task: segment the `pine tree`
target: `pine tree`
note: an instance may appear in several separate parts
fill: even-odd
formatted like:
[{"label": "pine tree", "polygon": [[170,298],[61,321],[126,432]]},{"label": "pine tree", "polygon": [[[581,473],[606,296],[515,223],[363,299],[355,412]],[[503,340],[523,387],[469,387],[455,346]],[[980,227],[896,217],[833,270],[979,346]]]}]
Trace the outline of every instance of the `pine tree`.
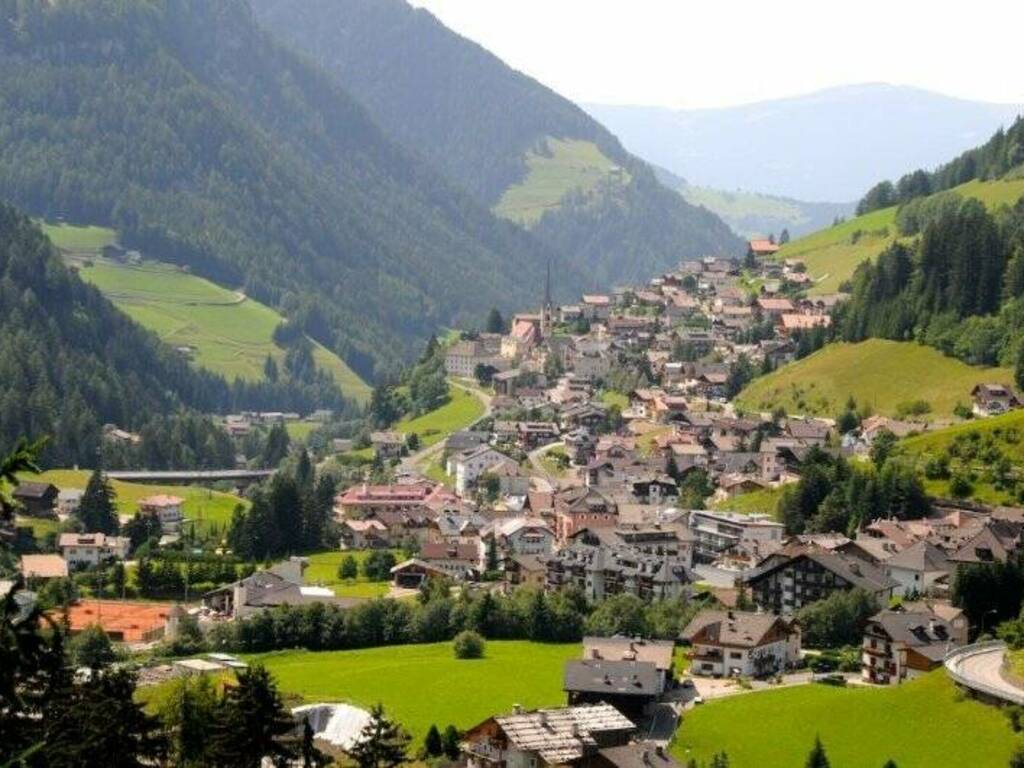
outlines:
[{"label": "pine tree", "polygon": [[487,544],[486,559],[486,570],[493,573],[499,570],[499,560],[498,556],[496,536],[492,535]]},{"label": "pine tree", "polygon": [[830,768],[830,764],[820,738],[816,737],[815,743],[809,755],[805,764],[805,768]]},{"label": "pine tree", "polygon": [[449,724],[446,728],[443,737],[443,749],[445,756],[452,760],[458,759],[460,752],[460,733],[454,725]]},{"label": "pine tree", "polygon": [[229,768],[257,768],[265,756],[277,761],[295,758],[295,753],[289,742],[296,725],[284,705],[271,674],[261,665],[254,665],[238,674],[238,685],[228,689],[221,704],[211,742],[212,764]]},{"label": "pine tree", "polygon": [[116,495],[104,474],[97,468],[91,475],[81,499],[79,509],[77,514],[87,533],[94,533],[115,534],[118,529],[118,519],[115,505]]},{"label": "pine tree", "polygon": [[443,752],[442,738],[440,732],[435,724],[431,724],[424,741],[424,750],[427,756],[434,757],[440,756]]},{"label": "pine tree", "polygon": [[505,329],[505,322],[501,314],[497,308],[492,308],[488,314],[485,325],[486,332],[491,333],[503,333]]},{"label": "pine tree", "polygon": [[328,764],[328,759],[326,755],[317,748],[315,744],[314,731],[307,716],[303,722],[303,731],[301,751],[301,755],[303,768],[319,768]]},{"label": "pine tree", "polygon": [[406,749],[410,739],[399,725],[388,719],[381,704],[371,707],[370,719],[361,732],[357,740],[349,750],[349,755],[360,768],[395,768],[406,761]]}]

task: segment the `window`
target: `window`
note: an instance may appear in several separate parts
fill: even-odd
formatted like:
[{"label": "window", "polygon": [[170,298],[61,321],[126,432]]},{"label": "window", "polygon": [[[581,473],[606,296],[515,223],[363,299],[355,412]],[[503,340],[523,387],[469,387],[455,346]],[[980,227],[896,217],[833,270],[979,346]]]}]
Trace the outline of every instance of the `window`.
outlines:
[{"label": "window", "polygon": [[742,653],[738,652],[730,652],[730,658],[733,659],[741,659],[742,657]]}]

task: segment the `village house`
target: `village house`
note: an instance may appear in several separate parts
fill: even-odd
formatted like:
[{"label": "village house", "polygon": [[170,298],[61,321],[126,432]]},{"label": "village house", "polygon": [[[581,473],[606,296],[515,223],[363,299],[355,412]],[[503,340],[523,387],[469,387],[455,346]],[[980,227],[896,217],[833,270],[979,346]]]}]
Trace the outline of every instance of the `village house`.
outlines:
[{"label": "village house", "polygon": [[774,543],[781,544],[785,532],[784,525],[774,520],[771,515],[765,513],[745,514],[724,511],[706,510],[692,510],[689,515],[688,527],[695,540],[695,555],[701,562],[711,562],[724,552],[742,543]]},{"label": "village house", "polygon": [[451,345],[445,353],[445,370],[448,375],[465,378],[474,378],[477,366],[488,366],[498,369],[506,367],[504,363],[499,357],[499,350],[492,345],[488,344],[481,340],[463,340]]},{"label": "village house", "polygon": [[996,383],[983,383],[975,386],[971,392],[974,414],[983,417],[998,415],[1019,407],[1020,403],[1013,391],[1007,386]]},{"label": "village house", "polygon": [[510,590],[522,586],[544,589],[547,569],[542,557],[538,555],[512,555],[505,558],[502,562],[502,566],[506,588]]},{"label": "village house", "polygon": [[458,495],[463,496],[476,485],[477,480],[487,468],[507,459],[505,455],[485,444],[448,458],[446,470],[449,476],[455,475],[455,490]]},{"label": "village house", "polygon": [[511,714],[492,717],[466,731],[461,745],[467,768],[591,768],[603,748],[626,746],[636,732],[636,725],[609,703],[562,708],[525,711],[516,706]]},{"label": "village house", "polygon": [[749,250],[755,257],[763,259],[774,256],[779,250],[780,246],[770,239],[755,239],[749,241],[748,246]]},{"label": "village house", "polygon": [[557,540],[563,543],[569,540],[575,533],[583,528],[614,527],[618,521],[618,506],[610,497],[593,487],[586,486],[569,488],[557,493],[554,500],[555,522],[555,531]]},{"label": "village house", "polygon": [[674,599],[683,595],[691,579],[683,558],[666,554],[651,554],[633,546],[608,544],[598,539],[580,537],[544,558],[547,569],[546,586],[552,592],[570,586],[578,589],[590,599],[600,600],[615,594],[631,594],[646,600]]},{"label": "village house", "polygon": [[14,500],[21,508],[24,515],[36,517],[52,517],[59,494],[58,488],[52,484],[26,481],[16,486],[11,495]]},{"label": "village house", "polygon": [[21,557],[19,569],[23,577],[27,580],[43,580],[69,577],[68,562],[58,554],[26,554]]},{"label": "village house", "polygon": [[485,526],[481,533],[481,539],[485,544],[491,540],[495,540],[499,556],[530,555],[547,555],[554,549],[555,540],[554,533],[542,518],[522,517],[499,518]]},{"label": "village house", "polygon": [[166,534],[175,534],[179,532],[184,519],[183,509],[184,499],[174,495],[158,494],[138,500],[138,512],[143,515],[154,515],[159,519],[162,532]]},{"label": "village house", "polygon": [[742,574],[741,578],[750,587],[753,600],[764,610],[786,615],[793,614],[806,605],[827,597],[836,592],[861,588],[882,603],[888,603],[898,585],[879,568],[848,555],[814,546],[796,544],[788,546],[766,557],[757,567]]},{"label": "village house", "polygon": [[800,661],[801,635],[796,623],[775,615],[748,612],[707,610],[699,613],[683,631],[681,637],[692,646],[691,673],[696,675],[722,677],[763,677],[784,672]]},{"label": "village house", "polygon": [[941,666],[943,659],[957,644],[954,640],[954,630],[944,619],[932,613],[883,610],[869,619],[866,627],[862,647],[862,676],[865,681],[877,684],[893,684],[922,675]]},{"label": "village house", "polygon": [[391,543],[387,526],[379,519],[346,519],[342,521],[340,528],[340,549],[345,550],[381,549],[390,547]]},{"label": "village house", "polygon": [[267,569],[258,571],[233,583],[221,586],[202,595],[202,602],[205,607],[233,619],[239,619],[257,613],[281,606],[300,606],[320,602],[343,608],[352,607],[363,601],[357,599],[336,597],[332,591],[321,587],[303,584],[303,574],[308,563],[302,558],[291,558]]},{"label": "village house", "polygon": [[895,595],[902,597],[911,597],[931,594],[941,587],[941,592],[947,592],[950,586],[949,581],[953,571],[953,567],[943,550],[926,540],[919,540],[885,560],[884,571],[898,585],[895,589]]},{"label": "village house", "polygon": [[336,496],[334,500],[334,509],[337,516],[342,517],[365,518],[382,513],[400,513],[426,515],[431,512],[431,505],[445,496],[449,495],[442,486],[426,481],[413,483],[385,485],[369,485],[365,483],[349,487],[345,492]]},{"label": "village house", "polygon": [[127,537],[109,536],[102,533],[61,533],[58,544],[64,559],[71,568],[92,567],[111,560],[122,560],[127,557],[130,546],[130,541]]},{"label": "village house", "polygon": [[405,451],[407,443],[405,434],[393,431],[375,431],[370,434],[370,442],[376,457],[383,461],[400,458]]},{"label": "village house", "polygon": [[612,304],[610,296],[605,295],[583,295],[582,300],[581,307],[584,318],[588,320],[603,320],[607,319],[610,313]]},{"label": "village house", "polygon": [[565,666],[563,687],[570,706],[590,704],[610,704],[627,717],[634,721],[640,721],[664,691],[662,678],[654,663],[630,660],[583,659],[568,661]]},{"label": "village house", "polygon": [[621,636],[601,637],[588,636],[583,638],[583,659],[619,661],[635,661],[649,663],[654,665],[660,677],[659,687],[662,692],[671,689],[675,684],[676,679],[674,662],[675,642],[671,640],[656,640]]},{"label": "village house", "polygon": [[450,544],[443,542],[426,542],[421,547],[420,551],[416,556],[394,566],[391,570],[392,579],[396,587],[407,588],[417,588],[429,578],[438,577],[448,578],[454,581],[464,581],[474,577],[480,569],[482,552],[479,544]]},{"label": "village house", "polygon": [[57,511],[59,518],[64,519],[76,515],[78,511],[84,491],[76,488],[69,488],[65,489],[61,489],[57,498]]}]

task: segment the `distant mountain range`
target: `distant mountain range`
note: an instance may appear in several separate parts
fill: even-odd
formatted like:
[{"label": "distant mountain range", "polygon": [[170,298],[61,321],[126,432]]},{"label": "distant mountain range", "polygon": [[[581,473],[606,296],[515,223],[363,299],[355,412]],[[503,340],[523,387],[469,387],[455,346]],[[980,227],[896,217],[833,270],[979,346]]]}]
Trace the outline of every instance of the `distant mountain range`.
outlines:
[{"label": "distant mountain range", "polygon": [[802,96],[720,109],[684,110],[637,106],[584,105],[587,110],[621,139],[627,150],[686,179],[692,185],[723,190],[743,189],[808,201],[849,201],[858,199],[879,177],[897,177],[918,167],[930,168],[987,139],[1000,125],[1008,125],[1021,110],[1021,106],[968,101],[913,88],[883,84],[866,84],[833,88]]},{"label": "distant mountain range", "polygon": [[[507,65],[480,46],[452,32],[427,11],[415,9],[402,0],[253,0],[254,15],[265,28],[319,65],[366,106],[377,123],[406,148],[501,217],[516,221],[559,257],[555,283],[570,289],[603,287],[621,281],[644,279],[688,255],[740,253],[743,245],[718,217],[688,203],[659,184],[650,166],[626,152],[612,134],[573,103]],[[568,284],[574,272],[585,275],[585,285]]]}]

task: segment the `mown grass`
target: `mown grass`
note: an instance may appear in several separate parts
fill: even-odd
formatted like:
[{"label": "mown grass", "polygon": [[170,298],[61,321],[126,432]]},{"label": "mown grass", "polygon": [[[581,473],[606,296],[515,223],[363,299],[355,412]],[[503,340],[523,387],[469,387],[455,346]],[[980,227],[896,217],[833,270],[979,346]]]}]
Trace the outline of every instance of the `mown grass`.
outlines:
[{"label": "mown grass", "polygon": [[950,418],[957,403],[970,404],[970,390],[979,382],[1013,383],[1012,373],[1007,369],[969,366],[934,349],[915,343],[872,339],[858,344],[837,343],[829,345],[804,359],[785,366],[768,375],[754,380],[737,398],[737,406],[748,411],[770,411],[781,405],[791,414],[808,414],[835,417],[852,394],[859,406],[883,415],[896,416],[900,405],[921,399],[929,403],[932,411],[922,417],[928,420]]},{"label": "mown grass", "polygon": [[[310,563],[304,574],[305,584],[325,586],[333,589],[336,595],[340,597],[365,598],[381,597],[387,594],[390,588],[389,582],[372,582],[362,575],[362,565],[371,552],[354,550],[350,551],[331,550],[307,555]],[[338,575],[339,564],[348,556],[353,556],[359,568],[359,575],[354,579],[341,579]],[[401,560],[401,552],[393,552],[397,560]]]},{"label": "mown grass", "polygon": [[407,435],[414,433],[418,435],[421,446],[426,447],[445,439],[451,434],[467,427],[484,415],[484,405],[477,396],[458,387],[449,385],[449,401],[439,408],[414,418],[404,418],[392,428]]},{"label": "mown grass", "polygon": [[[913,458],[919,469],[923,469],[928,460],[945,455],[954,442],[972,438],[978,440],[978,445],[989,443],[1011,462],[1017,473],[1024,469],[1024,410],[1016,410],[1003,415],[987,418],[970,420],[959,424],[906,438],[899,443],[900,454]],[[980,502],[996,504],[1015,504],[1019,501],[1011,490],[997,488],[992,478],[986,478],[994,462],[980,456],[969,462],[967,468],[974,476],[970,496]],[[926,491],[931,495],[950,498],[950,479],[937,477],[924,479]],[[956,469],[956,462],[950,465]]]},{"label": "mown grass", "polygon": [[319,425],[318,423],[309,421],[292,421],[285,424],[286,431],[292,441],[304,442],[309,436]]},{"label": "mown grass", "polygon": [[942,670],[899,686],[882,689],[848,688],[808,685],[774,691],[743,694],[712,701],[687,713],[671,750],[684,763],[691,758],[705,764],[716,752],[727,751],[732,768],[788,768],[803,765],[816,737],[821,738],[833,768],[876,768],[891,758],[901,768],[934,768],[938,766],[971,766],[975,768],[1004,768],[1019,738],[1012,733],[1007,719],[997,707],[960,699]]},{"label": "mown grass", "polygon": [[782,495],[784,488],[768,488],[743,494],[716,502],[711,506],[717,510],[736,512],[746,514],[764,513],[774,516],[778,502]]},{"label": "mown grass", "polygon": [[[836,292],[841,283],[850,278],[858,265],[866,260],[873,260],[892,242],[899,238],[895,223],[897,207],[890,207],[852,218],[838,225],[824,229],[793,241],[779,249],[779,259],[796,258],[804,261],[810,274],[818,282],[808,291],[811,295]],[[1004,205],[1013,205],[1024,193],[1024,178],[1001,180],[981,181],[975,180],[956,187],[952,191],[966,198],[978,199],[992,211]]]},{"label": "mown grass", "polygon": [[[126,265],[96,258],[73,261],[82,277],[96,286],[124,312],[173,347],[192,347],[192,358],[195,363],[230,379],[239,378],[252,381],[264,379],[264,363],[269,354],[282,366],[285,352],[273,343],[272,332],[282,321],[282,317],[270,307],[168,264],[149,262],[138,265]],[[314,359],[319,367],[330,372],[344,393],[363,402],[369,399],[370,389],[341,359],[321,345],[314,343]]]},{"label": "mown grass", "polygon": [[621,410],[627,409],[629,405],[629,399],[627,395],[613,390],[605,390],[601,392],[600,399],[601,403],[608,407],[617,406]]},{"label": "mown grass", "polygon": [[[214,526],[223,531],[230,522],[233,511],[238,504],[248,505],[247,501],[236,495],[194,486],[163,485],[130,483],[112,480],[111,484],[117,496],[117,506],[120,514],[131,515],[137,511],[139,500],[152,495],[163,494],[175,495],[185,499],[183,510],[186,518],[196,521],[196,532],[204,532]],[[90,473],[86,470],[57,469],[44,472],[39,475],[25,475],[22,479],[50,483],[61,489],[85,489]]]},{"label": "mown grass", "polygon": [[[494,208],[495,214],[526,226],[536,224],[547,210],[556,210],[565,196],[571,192],[592,193],[602,181],[611,178],[615,163],[604,155],[593,142],[571,139],[565,140],[546,136],[547,153],[533,149],[526,154],[527,174],[523,180],[507,189]],[[621,183],[629,182],[623,170]]]},{"label": "mown grass", "polygon": [[42,230],[55,246],[63,250],[76,251],[96,251],[107,245],[112,244],[116,239],[116,233],[110,228],[89,225],[80,226],[64,223],[51,223],[41,222]]},{"label": "mown grass", "polygon": [[484,659],[455,660],[450,642],[334,652],[287,651],[252,657],[268,666],[284,692],[300,696],[305,702],[348,702],[366,709],[378,702],[411,733],[417,748],[431,723],[442,728],[450,723],[463,730],[494,714],[510,711],[515,703],[530,708],[565,704],[562,686],[564,661],[580,656],[579,644],[540,644],[523,641],[487,641]]}]

